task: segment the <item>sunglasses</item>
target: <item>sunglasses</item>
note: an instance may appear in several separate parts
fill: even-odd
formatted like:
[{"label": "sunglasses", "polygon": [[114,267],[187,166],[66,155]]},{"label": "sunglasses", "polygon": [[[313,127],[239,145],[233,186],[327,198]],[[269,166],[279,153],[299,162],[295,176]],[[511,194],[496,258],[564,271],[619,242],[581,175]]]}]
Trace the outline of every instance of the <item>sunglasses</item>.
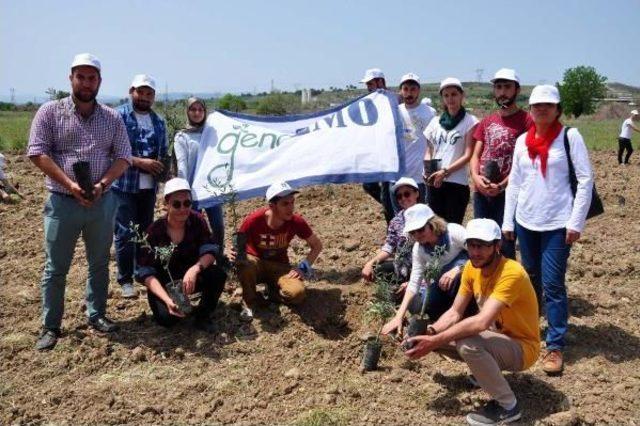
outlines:
[{"label": "sunglasses", "polygon": [[410,231],[409,232],[410,235],[412,235],[424,232],[427,226],[426,223],[423,227]]},{"label": "sunglasses", "polygon": [[192,204],[192,201],[188,199],[181,202],[178,200],[173,201],[171,204],[172,207],[176,209],[180,209],[182,207],[186,208],[190,208]]},{"label": "sunglasses", "polygon": [[404,191],[402,192],[397,192],[395,196],[396,196],[396,200],[397,199],[409,198],[413,193],[412,191]]}]

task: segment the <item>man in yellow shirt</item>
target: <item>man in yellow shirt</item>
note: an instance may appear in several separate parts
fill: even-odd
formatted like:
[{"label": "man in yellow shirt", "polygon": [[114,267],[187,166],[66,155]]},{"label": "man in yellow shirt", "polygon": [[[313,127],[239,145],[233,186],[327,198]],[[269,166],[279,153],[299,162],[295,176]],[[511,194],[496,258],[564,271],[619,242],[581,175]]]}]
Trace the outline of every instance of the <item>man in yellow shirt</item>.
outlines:
[{"label": "man in yellow shirt", "polygon": [[[467,224],[466,233],[467,250],[470,258],[463,270],[460,288],[452,306],[437,322],[427,328],[427,335],[410,338],[418,344],[405,354],[414,359],[421,357],[434,350],[457,355],[468,365],[476,381],[493,398],[484,407],[467,415],[468,424],[481,425],[513,422],[521,418],[522,413],[515,396],[501,371],[521,371],[527,369],[536,361],[540,348],[538,304],[532,284],[523,267],[515,261],[502,256],[500,252],[501,231],[496,222],[489,219],[473,219]],[[478,314],[464,319],[463,313],[473,297],[481,308]]]}]

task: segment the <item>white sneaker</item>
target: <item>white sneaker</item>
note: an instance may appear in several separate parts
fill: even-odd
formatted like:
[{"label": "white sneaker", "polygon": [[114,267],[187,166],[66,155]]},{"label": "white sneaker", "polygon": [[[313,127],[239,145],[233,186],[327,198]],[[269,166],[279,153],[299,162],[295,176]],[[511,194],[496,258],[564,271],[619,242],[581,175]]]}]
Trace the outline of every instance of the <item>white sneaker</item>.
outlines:
[{"label": "white sneaker", "polygon": [[240,315],[240,320],[244,322],[250,322],[252,321],[254,317],[253,311],[251,308],[244,306],[246,307],[243,307],[241,312]]},{"label": "white sneaker", "polygon": [[138,293],[133,284],[134,283],[123,283],[121,287],[121,294],[123,298],[136,298],[138,295]]}]

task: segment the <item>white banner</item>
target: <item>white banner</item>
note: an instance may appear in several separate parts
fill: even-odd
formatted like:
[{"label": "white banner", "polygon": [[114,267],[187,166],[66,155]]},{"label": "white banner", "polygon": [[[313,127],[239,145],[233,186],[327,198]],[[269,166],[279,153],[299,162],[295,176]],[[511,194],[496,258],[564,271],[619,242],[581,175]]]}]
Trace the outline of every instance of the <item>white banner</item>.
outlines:
[{"label": "white banner", "polygon": [[193,184],[194,198],[204,207],[224,201],[220,196],[232,188],[238,199],[263,196],[268,186],[277,181],[287,181],[293,188],[324,183],[371,182],[397,180],[404,172],[404,148],[402,142],[402,124],[398,112],[397,98],[395,94],[381,90],[362,97],[336,108],[307,115],[275,117],[252,116],[221,111],[216,111],[208,116],[201,141]]}]

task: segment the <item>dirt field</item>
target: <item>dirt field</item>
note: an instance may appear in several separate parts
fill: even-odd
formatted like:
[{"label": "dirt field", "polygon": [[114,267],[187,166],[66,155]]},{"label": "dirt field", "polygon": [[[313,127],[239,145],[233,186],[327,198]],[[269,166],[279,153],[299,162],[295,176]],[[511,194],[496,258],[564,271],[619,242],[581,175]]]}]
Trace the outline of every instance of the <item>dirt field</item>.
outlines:
[{"label": "dirt field", "polygon": [[[121,331],[111,336],[96,335],[86,325],[83,300],[86,265],[81,244],[68,277],[63,336],[53,352],[37,353],[33,347],[40,328],[40,277],[43,265],[42,211],[45,193],[42,175],[23,157],[11,156],[9,165],[27,200],[13,206],[0,203],[0,424],[124,424],[177,424],[206,423],[331,425],[335,424],[461,424],[467,412],[488,397],[466,384],[466,366],[432,354],[417,362],[408,362],[393,342],[386,342],[380,371],[363,374],[359,371],[364,326],[361,315],[369,296],[358,275],[364,262],[380,245],[384,235],[384,221],[377,205],[356,185],[316,187],[303,190],[296,208],[308,219],[326,246],[317,264],[318,280],[308,284],[308,300],[299,310],[275,305],[250,326],[239,322],[239,297],[233,294],[235,283],[231,282],[216,313],[221,332],[210,336],[184,325],[168,331],[153,324],[145,296],[133,301],[121,299],[115,284],[111,285],[108,314],[122,325]],[[528,372],[507,375],[524,410],[523,424],[640,424],[640,295],[640,232],[639,157],[633,157],[634,165],[619,169],[612,152],[592,153],[599,190],[605,201],[606,214],[590,221],[582,239],[572,250],[568,280],[571,314],[565,375],[550,379],[536,366]],[[243,214],[260,204],[258,200],[241,204]],[[292,258],[301,258],[305,248],[294,245]]]}]

